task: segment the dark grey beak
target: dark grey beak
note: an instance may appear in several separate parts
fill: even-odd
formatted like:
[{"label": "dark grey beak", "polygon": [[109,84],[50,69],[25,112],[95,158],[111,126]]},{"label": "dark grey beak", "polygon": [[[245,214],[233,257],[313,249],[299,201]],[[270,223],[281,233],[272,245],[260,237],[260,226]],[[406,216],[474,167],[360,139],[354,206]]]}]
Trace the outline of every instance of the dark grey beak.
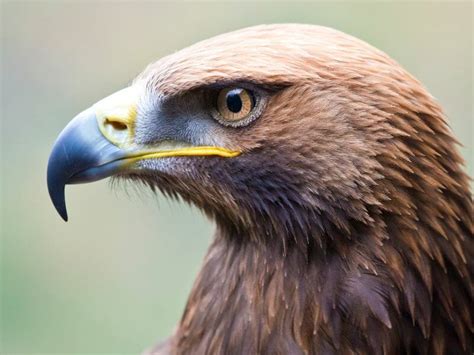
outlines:
[{"label": "dark grey beak", "polygon": [[117,172],[122,164],[120,160],[125,157],[125,152],[113,144],[103,136],[99,128],[95,113],[92,109],[88,109],[77,116],[66,126],[57,139],[54,145],[49,159],[47,171],[47,181],[49,193],[52,201],[56,209],[62,218],[66,221],[68,219],[65,200],[65,184],[71,184],[93,182],[110,176]]}]

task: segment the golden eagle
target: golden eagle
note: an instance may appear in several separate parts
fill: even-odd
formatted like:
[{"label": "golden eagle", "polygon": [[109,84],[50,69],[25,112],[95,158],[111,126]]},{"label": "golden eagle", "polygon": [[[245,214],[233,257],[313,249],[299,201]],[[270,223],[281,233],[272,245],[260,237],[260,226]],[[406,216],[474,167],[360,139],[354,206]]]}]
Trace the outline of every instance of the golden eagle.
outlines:
[{"label": "golden eagle", "polygon": [[229,33],[198,43],[149,65],[128,87],[96,103],[69,123],[54,145],[48,165],[48,188],[54,204],[63,218],[67,219],[64,194],[65,184],[88,182],[111,176],[141,181],[171,197],[179,197],[201,208],[216,223],[216,232],[175,333],[151,353],[198,354],[466,354],[474,352],[473,301],[473,208],[468,176],[440,106],[419,82],[385,54],[362,41],[332,29],[309,25],[263,25]]}]

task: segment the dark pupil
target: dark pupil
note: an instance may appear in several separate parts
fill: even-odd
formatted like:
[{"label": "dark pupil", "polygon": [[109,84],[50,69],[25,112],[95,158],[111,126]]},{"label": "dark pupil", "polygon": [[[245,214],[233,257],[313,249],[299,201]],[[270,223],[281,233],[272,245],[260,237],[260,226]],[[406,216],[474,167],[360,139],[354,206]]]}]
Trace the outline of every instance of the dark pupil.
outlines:
[{"label": "dark pupil", "polygon": [[226,96],[226,101],[227,107],[231,112],[236,113],[240,112],[242,108],[242,101],[240,97],[240,93],[241,91],[240,89],[236,89],[228,92]]}]

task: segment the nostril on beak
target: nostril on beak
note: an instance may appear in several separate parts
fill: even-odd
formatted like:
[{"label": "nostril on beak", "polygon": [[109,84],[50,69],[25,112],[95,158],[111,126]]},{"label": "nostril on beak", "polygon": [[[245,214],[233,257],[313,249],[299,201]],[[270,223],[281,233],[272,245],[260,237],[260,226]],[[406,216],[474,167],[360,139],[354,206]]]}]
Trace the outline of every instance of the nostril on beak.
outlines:
[{"label": "nostril on beak", "polygon": [[118,119],[111,117],[106,117],[102,120],[101,129],[104,135],[114,144],[119,146],[128,143],[131,136],[130,128],[129,124],[120,119]]},{"label": "nostril on beak", "polygon": [[126,124],[122,122],[111,120],[108,118],[107,117],[103,125],[110,125],[112,129],[119,131],[127,130],[127,128],[128,128]]}]

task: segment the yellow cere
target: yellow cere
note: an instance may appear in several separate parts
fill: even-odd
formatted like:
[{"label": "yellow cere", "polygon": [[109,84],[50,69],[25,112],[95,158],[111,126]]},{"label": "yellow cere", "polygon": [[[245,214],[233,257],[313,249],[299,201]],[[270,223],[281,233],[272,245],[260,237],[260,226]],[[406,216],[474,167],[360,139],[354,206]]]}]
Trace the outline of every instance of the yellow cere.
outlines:
[{"label": "yellow cere", "polygon": [[120,147],[126,146],[132,143],[134,136],[134,129],[137,112],[137,104],[139,96],[138,89],[132,86],[115,93],[107,97],[96,103],[93,107],[95,111],[100,131],[110,142]]}]

